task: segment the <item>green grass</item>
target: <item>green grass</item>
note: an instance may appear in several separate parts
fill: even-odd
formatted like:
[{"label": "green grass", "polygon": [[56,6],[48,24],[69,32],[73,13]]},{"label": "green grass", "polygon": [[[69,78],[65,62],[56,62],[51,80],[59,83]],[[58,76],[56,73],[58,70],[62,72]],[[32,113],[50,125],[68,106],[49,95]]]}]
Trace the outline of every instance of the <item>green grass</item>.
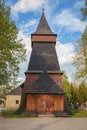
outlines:
[{"label": "green grass", "polygon": [[86,117],[87,119],[87,111],[80,111],[77,109],[72,109],[71,112],[72,112],[72,116],[70,117]]},{"label": "green grass", "polygon": [[[29,116],[24,116],[15,114],[15,111],[17,110],[2,110],[2,115],[6,118],[34,118]],[[71,111],[72,113],[71,118],[74,117],[79,117],[77,118],[82,117],[86,117],[87,119],[87,111],[80,111],[77,109],[72,109]]]},{"label": "green grass", "polygon": [[16,110],[2,110],[2,115],[6,118],[34,118],[31,116],[24,116],[17,114],[15,114]]},{"label": "green grass", "polygon": [[22,116],[15,114],[15,110],[2,110],[2,115],[6,118],[12,118],[16,117],[17,118]]}]

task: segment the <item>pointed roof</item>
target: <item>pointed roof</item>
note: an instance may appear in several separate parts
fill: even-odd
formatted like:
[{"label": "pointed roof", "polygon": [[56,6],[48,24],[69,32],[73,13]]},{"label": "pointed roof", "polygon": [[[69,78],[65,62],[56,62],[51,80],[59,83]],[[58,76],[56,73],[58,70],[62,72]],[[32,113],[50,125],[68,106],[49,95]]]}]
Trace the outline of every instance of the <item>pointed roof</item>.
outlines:
[{"label": "pointed roof", "polygon": [[50,28],[44,14],[44,10],[42,13],[42,15],[40,21],[36,30],[34,34],[44,34],[57,35],[53,33]]},{"label": "pointed roof", "polygon": [[52,94],[63,95],[66,93],[59,87],[61,86],[58,86],[55,82],[45,70],[42,75],[35,81],[33,85],[29,87],[27,91],[24,93],[29,94]]},{"label": "pointed roof", "polygon": [[46,43],[45,44],[43,43],[39,44],[41,43],[36,43],[38,44],[34,44],[33,47],[30,60],[29,62],[28,71],[45,71],[43,70],[50,71],[60,71],[60,68],[58,60],[56,53],[55,46],[54,44]]}]

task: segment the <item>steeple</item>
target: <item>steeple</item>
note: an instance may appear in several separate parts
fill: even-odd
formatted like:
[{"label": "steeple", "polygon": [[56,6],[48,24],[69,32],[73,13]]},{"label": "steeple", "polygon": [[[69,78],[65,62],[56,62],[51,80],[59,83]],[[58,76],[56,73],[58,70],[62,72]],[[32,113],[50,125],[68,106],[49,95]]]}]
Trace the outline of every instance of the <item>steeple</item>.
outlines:
[{"label": "steeple", "polygon": [[36,71],[40,72],[46,70],[44,71],[49,71],[53,73],[56,72],[60,73],[60,68],[56,53],[55,47],[56,41],[56,37],[57,35],[52,32],[49,26],[44,14],[44,10],[42,10],[42,15],[39,23],[35,33],[33,33],[31,38],[32,40],[31,39],[32,43],[32,51],[30,60],[28,68],[28,73],[29,71],[36,72]]},{"label": "steeple", "polygon": [[58,35],[53,32],[52,31],[50,28],[45,16],[44,11],[44,9],[42,9],[42,15],[40,19],[40,21],[35,32],[31,35],[32,37],[31,36],[32,41],[32,45],[33,47],[33,43],[44,43],[42,42],[47,43],[52,43],[56,44],[56,36]]},{"label": "steeple", "polygon": [[44,12],[44,2],[42,5],[42,12]]},{"label": "steeple", "polygon": [[50,28],[46,19],[46,18],[44,14],[44,9],[42,9],[42,15],[40,21],[36,30],[34,34],[49,34],[54,35],[54,34]]}]

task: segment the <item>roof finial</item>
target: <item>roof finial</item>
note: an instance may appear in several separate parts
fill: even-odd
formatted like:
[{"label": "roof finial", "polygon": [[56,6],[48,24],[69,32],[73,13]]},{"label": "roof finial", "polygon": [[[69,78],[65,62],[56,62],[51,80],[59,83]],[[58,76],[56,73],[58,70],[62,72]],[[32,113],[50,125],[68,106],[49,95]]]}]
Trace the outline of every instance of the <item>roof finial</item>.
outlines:
[{"label": "roof finial", "polygon": [[45,5],[43,0],[42,8],[42,12],[44,12],[44,5]]}]

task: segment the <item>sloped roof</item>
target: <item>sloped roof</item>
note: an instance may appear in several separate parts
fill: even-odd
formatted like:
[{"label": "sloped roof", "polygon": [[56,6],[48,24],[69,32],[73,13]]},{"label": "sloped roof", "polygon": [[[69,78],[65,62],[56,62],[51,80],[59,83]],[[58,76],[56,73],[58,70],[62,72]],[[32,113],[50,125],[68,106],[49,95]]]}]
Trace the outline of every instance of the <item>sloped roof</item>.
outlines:
[{"label": "sloped roof", "polygon": [[21,87],[20,86],[16,88],[6,95],[21,95]]},{"label": "sloped roof", "polygon": [[42,12],[42,15],[40,21],[36,30],[34,34],[44,34],[57,35],[55,34],[51,31],[51,30],[45,17],[44,12]]},{"label": "sloped roof", "polygon": [[24,83],[26,82],[23,82],[20,86],[22,89],[24,87]]},{"label": "sloped roof", "polygon": [[55,82],[45,70],[42,75],[35,81],[33,85],[28,88],[28,91],[27,89],[25,93],[28,94],[55,94],[62,95],[66,93],[59,87],[61,86],[58,86]]},{"label": "sloped roof", "polygon": [[28,71],[45,71],[43,70],[50,71],[60,71],[60,68],[57,56],[56,54],[55,45],[50,43],[36,43],[38,44],[34,44],[33,47],[30,60],[29,62]]}]

